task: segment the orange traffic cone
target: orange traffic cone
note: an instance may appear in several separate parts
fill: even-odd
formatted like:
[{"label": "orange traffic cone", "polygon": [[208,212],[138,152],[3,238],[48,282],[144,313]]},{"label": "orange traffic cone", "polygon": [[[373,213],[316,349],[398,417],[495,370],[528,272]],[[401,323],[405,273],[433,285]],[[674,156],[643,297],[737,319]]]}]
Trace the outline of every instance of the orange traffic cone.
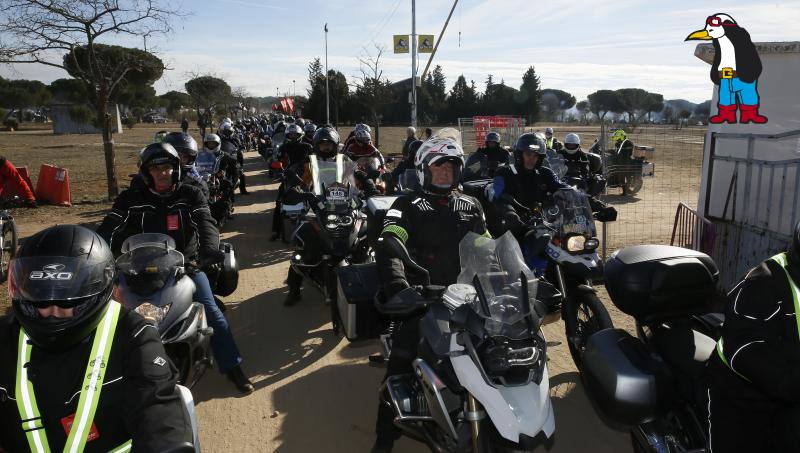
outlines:
[{"label": "orange traffic cone", "polygon": [[38,201],[51,204],[65,206],[71,206],[71,194],[69,184],[68,169],[61,168],[46,164],[42,164],[40,170],[36,188],[36,196]]}]

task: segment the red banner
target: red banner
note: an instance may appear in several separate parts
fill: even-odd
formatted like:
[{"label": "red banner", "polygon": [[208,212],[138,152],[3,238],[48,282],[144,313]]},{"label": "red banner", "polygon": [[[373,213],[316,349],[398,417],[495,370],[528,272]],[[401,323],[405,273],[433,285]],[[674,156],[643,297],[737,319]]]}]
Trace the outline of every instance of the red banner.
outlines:
[{"label": "red banner", "polygon": [[280,102],[282,109],[284,112],[288,112],[288,110],[287,99],[285,98],[283,99],[281,99]]},{"label": "red banner", "polygon": [[289,107],[289,111],[293,113],[294,113],[295,109],[294,105],[293,98],[286,98],[287,103]]},{"label": "red banner", "polygon": [[522,126],[523,122],[523,119],[518,117],[498,116],[476,116],[472,118],[476,136],[476,142],[481,145],[485,140],[486,134],[494,129],[505,128],[515,126]]}]

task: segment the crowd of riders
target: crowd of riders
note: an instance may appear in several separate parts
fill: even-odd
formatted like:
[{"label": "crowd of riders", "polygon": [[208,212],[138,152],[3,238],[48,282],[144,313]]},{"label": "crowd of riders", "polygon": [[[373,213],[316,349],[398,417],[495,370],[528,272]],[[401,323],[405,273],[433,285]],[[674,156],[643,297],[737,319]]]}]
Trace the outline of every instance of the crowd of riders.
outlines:
[{"label": "crowd of riders", "polygon": [[[446,286],[455,282],[459,272],[459,243],[469,233],[490,237],[490,223],[524,241],[531,227],[520,217],[537,210],[557,191],[584,191],[597,221],[615,221],[617,211],[597,199],[605,184],[602,157],[581,147],[581,136],[568,132],[560,142],[550,127],[541,132],[526,132],[506,146],[497,132],[487,132],[484,143],[468,157],[459,139],[427,130],[422,140],[413,126],[407,129],[400,160],[392,167],[373,141],[371,126],[359,122],[342,140],[336,128],[281,114],[261,114],[234,120],[223,118],[216,130],[194,139],[185,120],[180,131],[161,131],[139,153],[139,170],[95,231],[74,224],[50,227],[25,240],[10,267],[9,290],[13,315],[0,319],[0,451],[194,451],[190,414],[181,400],[175,371],[156,328],[114,298],[115,262],[128,238],[141,233],[163,233],[186,260],[182,271],[194,282],[194,301],[201,303],[212,334],[213,362],[238,390],[245,395],[254,391],[216,289],[222,262],[227,258],[220,248],[220,229],[235,216],[236,195],[248,195],[244,153],[253,150],[265,157],[280,184],[273,218],[272,241],[284,234],[283,205],[322,205],[317,179],[324,163],[334,164],[337,182],[352,187],[360,207],[373,196],[397,195],[378,227],[378,243],[400,242],[414,261],[429,271],[429,284]],[[709,392],[709,432],[717,451],[779,451],[765,447],[793,443],[798,433],[783,428],[796,425],[798,339],[795,323],[800,277],[800,231],[796,229],[790,251],[760,265],[736,288],[718,353],[710,365],[717,382]],[[422,298],[418,290],[419,278],[391,248],[378,246],[372,249],[381,301]],[[386,378],[411,371],[420,335],[418,311],[391,335],[393,346],[387,361]],[[389,452],[400,435],[393,410],[381,400],[377,411],[375,453]],[[293,231],[303,255],[323,255],[316,230],[300,227]],[[291,265],[286,280],[289,291],[283,304],[290,306],[300,302],[304,275]],[[491,180],[492,190],[480,199],[463,193],[461,184],[473,177]],[[614,134],[614,155],[630,158],[634,145],[621,129]],[[748,427],[775,434],[767,441]],[[417,178],[412,186],[404,178],[409,174]]]}]

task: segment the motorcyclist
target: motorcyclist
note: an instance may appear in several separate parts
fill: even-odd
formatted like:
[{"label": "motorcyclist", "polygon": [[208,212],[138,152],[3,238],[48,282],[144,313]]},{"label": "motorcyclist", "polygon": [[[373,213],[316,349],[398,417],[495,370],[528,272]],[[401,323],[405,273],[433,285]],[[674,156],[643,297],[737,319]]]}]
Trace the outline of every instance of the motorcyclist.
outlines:
[{"label": "motorcyclist", "polygon": [[307,156],[313,151],[313,146],[302,141],[303,130],[299,125],[292,123],[287,126],[285,134],[287,140],[278,148],[278,154],[281,160],[286,160],[288,163],[287,168],[304,161]]},{"label": "motorcyclist", "polygon": [[[157,330],[150,328],[139,314],[124,308],[111,297],[116,264],[108,244],[95,232],[78,225],[58,225],[43,230],[27,239],[20,248],[10,267],[9,285],[12,313],[0,320],[0,451],[17,452],[79,451],[92,452],[124,451],[171,452],[193,452],[191,422],[176,387],[176,370],[168,359]],[[81,391],[89,386],[97,390],[93,392]]]},{"label": "motorcyclist", "polygon": [[797,384],[800,380],[800,343],[797,338],[800,333],[800,302],[798,298],[800,277],[800,222],[794,228],[792,239],[785,252],[769,258],[747,273],[728,295],[729,303],[726,309],[722,335],[707,365],[710,379],[708,415],[710,442],[713,453],[744,452],[783,452],[796,451],[800,442],[800,391]]},{"label": "motorcyclist", "polygon": [[272,136],[271,132],[267,126],[265,121],[262,122],[256,135],[257,139],[257,150],[261,155],[266,157],[267,152],[272,146]]},{"label": "motorcyclist", "polygon": [[219,249],[219,233],[211,216],[209,207],[200,190],[195,187],[180,183],[180,156],[169,143],[150,144],[143,151],[140,172],[147,187],[132,187],[122,192],[117,198],[111,211],[104,219],[97,231],[109,244],[113,253],[118,254],[125,239],[138,233],[163,233],[173,238],[187,262],[187,273],[196,285],[195,300],[203,304],[209,325],[215,330],[211,340],[215,359],[221,371],[244,393],[253,392],[253,386],[240,367],[241,357],[226,319],[216,304],[209,281],[202,268],[223,261],[224,255]]},{"label": "motorcyclist", "polygon": [[[355,171],[355,164],[346,156],[338,152],[339,136],[334,128],[324,127],[317,130],[314,137],[313,153],[308,156],[305,160],[287,169],[284,183],[286,187],[283,198],[283,202],[289,204],[297,204],[303,202],[312,203],[316,201],[316,196],[313,191],[313,161],[321,161],[336,162],[341,165],[343,178],[360,188],[363,196],[367,198],[378,193],[373,182],[363,172]],[[286,282],[289,288],[289,292],[285,300],[284,305],[293,305],[301,299],[302,276],[290,266]],[[309,234],[304,237],[304,253],[308,256],[312,256],[319,247],[315,242],[316,235]]]},{"label": "motorcyclist", "polygon": [[602,165],[601,158],[597,155],[585,152],[581,148],[581,140],[579,135],[574,133],[568,133],[565,137],[564,145],[562,149],[559,153],[564,160],[567,169],[564,179],[568,184],[576,186],[591,196],[597,196],[602,190],[605,183],[602,172]]},{"label": "motorcyclist", "polygon": [[364,157],[376,157],[379,159],[381,168],[384,164],[384,161],[382,155],[372,142],[371,136],[370,132],[365,129],[360,130],[355,132],[353,141],[348,146],[344,148],[344,153],[354,161]]},{"label": "motorcyclist", "polygon": [[317,128],[315,124],[309,122],[303,127],[304,133],[302,141],[309,144],[309,145],[313,145],[313,137],[315,132]]},{"label": "motorcyclist", "polygon": [[493,177],[498,167],[509,164],[510,154],[505,148],[500,146],[501,142],[500,134],[496,132],[490,132],[486,135],[484,147],[478,149],[469,158],[466,164],[465,173],[465,179],[470,180],[489,177]]},{"label": "motorcyclist", "polygon": [[416,140],[410,144],[407,155],[394,169],[391,174],[390,186],[387,190],[388,193],[394,193],[398,188],[398,183],[400,182],[400,178],[409,170],[416,171],[415,157],[418,150],[424,142],[420,140]]},{"label": "motorcyclist", "polygon": [[347,149],[356,139],[356,134],[360,131],[365,131],[371,135],[371,130],[370,126],[364,123],[357,123],[354,128],[349,134],[347,138],[344,143],[344,149]]},{"label": "motorcyclist", "polygon": [[204,143],[204,149],[213,153],[218,162],[216,170],[219,183],[219,187],[220,197],[215,200],[209,200],[212,217],[216,220],[218,225],[222,223],[227,219],[231,218],[232,207],[234,200],[234,189],[238,181],[238,168],[237,163],[234,158],[221,150],[221,140],[217,134],[210,133],[205,136]]},{"label": "motorcyclist", "polygon": [[621,160],[624,159],[631,159],[633,154],[634,144],[627,136],[626,132],[622,129],[616,129],[612,135],[612,141],[614,144],[614,150],[612,151],[614,155]]},{"label": "motorcyclist", "polygon": [[237,162],[239,175],[238,177],[240,194],[245,195],[249,193],[246,188],[246,179],[243,166],[244,164],[243,152],[244,148],[241,142],[236,135],[233,126],[230,122],[223,121],[219,128],[219,132],[218,133],[221,138],[221,144],[222,150],[235,158]]},{"label": "motorcyclist", "polygon": [[[480,201],[456,191],[464,164],[463,151],[460,145],[453,140],[434,137],[422,144],[415,156],[416,169],[420,174],[421,186],[416,192],[399,197],[387,212],[380,241],[399,241],[404,243],[414,261],[430,272],[431,284],[446,285],[456,282],[460,270],[459,243],[467,233],[472,232],[488,236]],[[401,327],[394,333],[391,354],[388,360],[386,377],[412,372],[412,360],[416,357],[419,338],[418,325],[420,314],[402,322]],[[387,301],[402,291],[414,291],[410,285],[423,283],[406,275],[402,261],[380,246],[375,251],[382,297]],[[393,409],[380,402],[376,424],[377,439],[371,452],[376,453],[389,452],[400,433],[393,423],[394,415]]]},{"label": "motorcyclist", "polygon": [[190,135],[180,132],[170,132],[163,138],[162,143],[168,143],[173,146],[180,156],[181,162],[181,183],[195,186],[201,189],[206,200],[209,200],[209,188],[197,171],[195,163],[198,153],[198,149],[196,141]]},{"label": "motorcyclist", "polygon": [[545,144],[547,149],[552,149],[556,151],[561,151],[563,144],[556,139],[554,135],[554,131],[552,127],[547,127],[545,130]]},{"label": "motorcyclist", "polygon": [[[493,179],[493,201],[497,208],[505,229],[509,230],[519,238],[525,233],[526,227],[522,221],[515,205],[519,204],[528,209],[534,210],[544,203],[548,201],[550,195],[559,190],[571,190],[570,186],[559,180],[550,168],[542,165],[546,155],[546,145],[540,136],[534,133],[525,133],[518,138],[514,146],[514,163],[500,169]],[[589,198],[590,203],[594,212],[600,212],[598,219],[602,221],[616,219],[616,210],[612,207],[607,207],[599,201]]]}]

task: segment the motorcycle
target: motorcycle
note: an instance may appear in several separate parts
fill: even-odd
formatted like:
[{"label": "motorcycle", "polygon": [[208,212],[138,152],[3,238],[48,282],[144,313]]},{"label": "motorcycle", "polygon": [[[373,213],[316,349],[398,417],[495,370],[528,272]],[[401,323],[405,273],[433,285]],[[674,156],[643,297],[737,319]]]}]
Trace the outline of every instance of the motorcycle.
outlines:
[{"label": "motorcycle", "polygon": [[286,140],[284,132],[277,132],[272,137],[272,145],[271,152],[267,155],[269,155],[268,161],[269,167],[268,173],[271,178],[275,178],[281,175],[283,171],[288,166],[288,158],[281,159],[279,152],[281,146]]},{"label": "motorcycle", "polygon": [[159,233],[144,233],[131,236],[125,240],[121,249],[122,254],[117,258],[118,279],[113,290],[114,298],[124,306],[140,314],[146,322],[158,328],[166,352],[178,371],[178,383],[192,388],[214,362],[210,349],[210,341],[214,331],[208,325],[202,304],[192,301],[196,285],[186,274],[183,254],[176,250],[174,240],[169,236]]},{"label": "motorcycle", "polygon": [[[545,339],[540,329],[545,309],[537,299],[537,279],[526,266],[518,243],[510,233],[492,240],[470,232],[459,244],[461,272],[456,283],[445,287],[429,285],[407,288],[384,303],[376,301],[377,310],[395,320],[392,326],[417,319],[414,314],[425,311],[418,323],[421,339],[413,365],[414,373],[390,376],[381,386],[382,401],[394,410],[394,422],[404,435],[426,444],[433,452],[464,452],[531,451],[539,445],[548,444],[555,430],[553,409],[550,401]],[[428,272],[413,261],[401,241],[388,237],[383,245],[404,262],[406,269],[419,275],[429,284]],[[391,336],[383,335],[386,358],[392,349]]]},{"label": "motorcycle", "polygon": [[547,302],[548,322],[557,320],[559,316],[563,319],[569,350],[578,370],[582,372],[583,358],[587,341],[593,333],[613,327],[609,313],[598,297],[592,281],[602,278],[603,262],[597,253],[598,243],[593,213],[587,195],[577,190],[556,190],[550,202],[540,209],[531,210],[504,194],[504,199],[514,206],[527,228],[527,232],[521,240],[526,263],[540,280],[540,292],[548,296],[540,298]]},{"label": "motorcycle", "polygon": [[636,319],[636,337],[621,329],[609,329],[598,332],[590,337],[584,355],[584,380],[587,391],[602,415],[616,425],[630,429],[634,451],[638,453],[708,452],[707,378],[704,365],[714,352],[724,318],[722,313],[724,297],[717,290],[719,271],[711,258],[701,252],[664,245],[640,245],[616,251],[605,265],[605,284],[614,306]]},{"label": "motorcycle", "polygon": [[7,208],[0,211],[0,283],[5,281],[8,277],[9,267],[10,262],[15,256],[18,243],[17,230],[16,224],[13,216]]},{"label": "motorcycle", "polygon": [[221,157],[217,157],[214,153],[207,150],[199,151],[195,163],[198,173],[206,184],[209,190],[209,198],[208,203],[211,210],[212,216],[215,220],[219,228],[223,227],[227,220],[233,213],[234,208],[232,202],[236,185],[225,177],[224,171],[220,171]]},{"label": "motorcycle", "polygon": [[352,167],[346,166],[339,158],[336,162],[316,161],[317,170],[312,169],[313,199],[309,203],[309,208],[293,233],[293,238],[298,247],[290,261],[292,268],[323,293],[326,304],[330,304],[334,333],[338,335],[341,324],[337,308],[337,269],[367,260],[368,248],[366,237],[366,215],[361,211],[362,203],[358,196],[352,176]]}]

